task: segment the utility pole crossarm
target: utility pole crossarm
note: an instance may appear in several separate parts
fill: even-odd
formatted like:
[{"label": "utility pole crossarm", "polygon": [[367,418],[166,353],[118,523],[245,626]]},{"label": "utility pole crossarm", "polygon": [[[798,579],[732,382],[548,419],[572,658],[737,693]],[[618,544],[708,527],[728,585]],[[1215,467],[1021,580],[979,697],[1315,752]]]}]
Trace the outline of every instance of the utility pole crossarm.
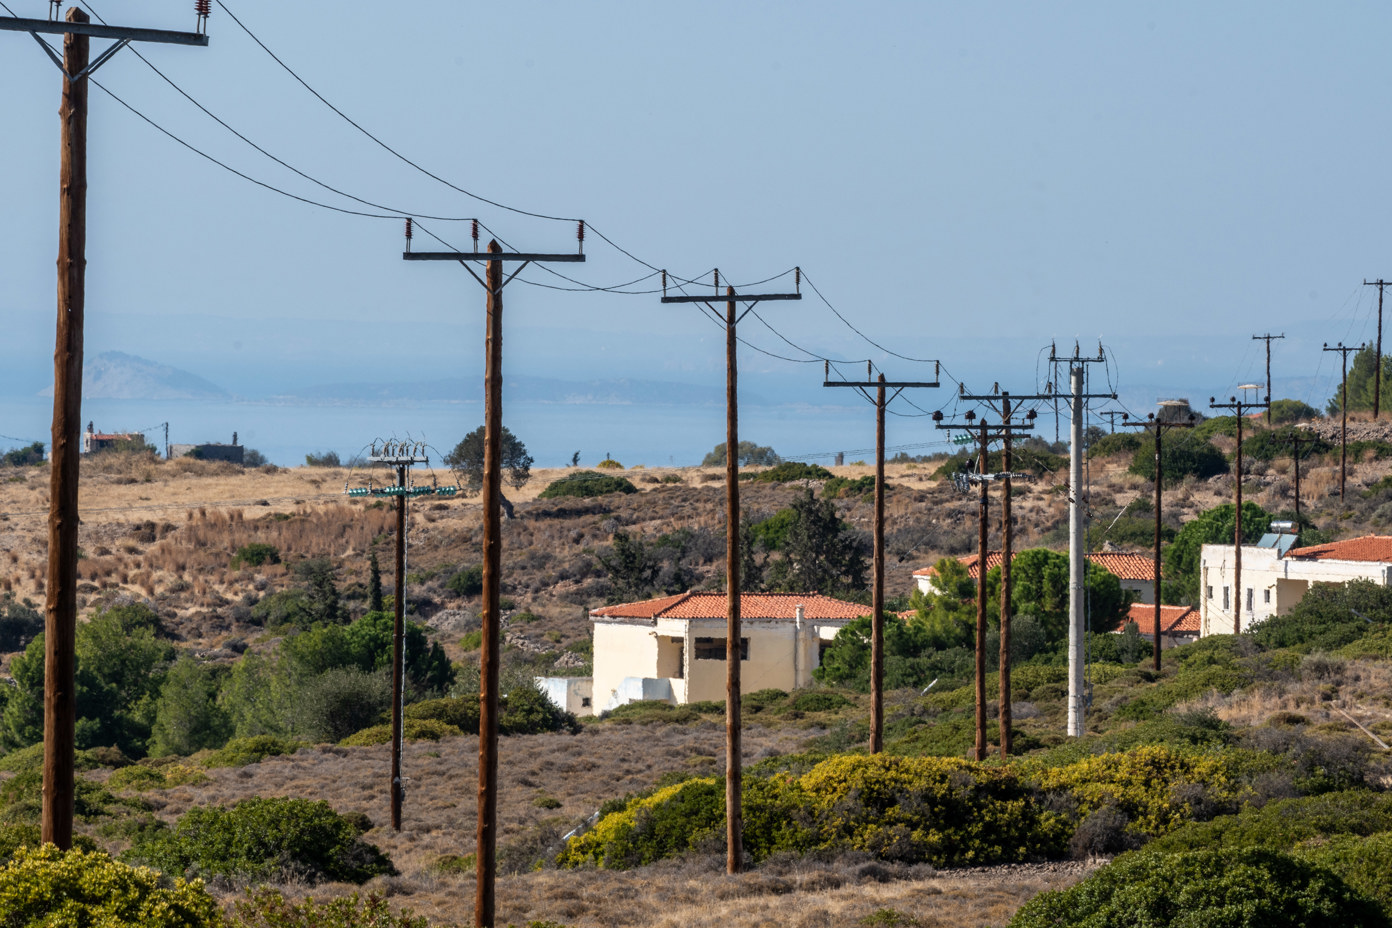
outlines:
[{"label": "utility pole crossarm", "polygon": [[920,388],[938,388],[942,385],[938,381],[930,382],[886,381],[882,383],[878,381],[855,382],[845,381],[826,381],[821,384],[825,387],[851,387],[864,389],[877,387],[881,385],[889,389]]},{"label": "utility pole crossarm", "polygon": [[88,23],[8,17],[0,17],[0,30],[26,32],[33,34],[68,34],[109,39],[207,47],[210,37],[202,33],[115,26]]},{"label": "utility pole crossarm", "polygon": [[500,261],[517,261],[542,263],[583,262],[587,259],[584,254],[516,253],[501,252],[497,253],[483,252],[409,252],[403,252],[403,259],[409,261],[477,261],[481,262]]},{"label": "utility pole crossarm", "polygon": [[659,301],[664,304],[695,303],[713,303],[734,301],[739,302],[752,302],[802,300],[801,293],[741,294],[736,293],[722,296],[717,295],[707,296],[663,296]]}]

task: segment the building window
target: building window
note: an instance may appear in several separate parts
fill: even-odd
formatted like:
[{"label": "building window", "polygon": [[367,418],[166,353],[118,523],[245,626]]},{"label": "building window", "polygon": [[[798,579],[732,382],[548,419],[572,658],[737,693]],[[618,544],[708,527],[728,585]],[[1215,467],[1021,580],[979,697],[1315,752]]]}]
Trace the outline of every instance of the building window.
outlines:
[{"label": "building window", "polygon": [[[726,660],[727,638],[697,637],[694,643],[694,658],[698,660]],[[741,637],[740,641],[741,661],[747,661],[749,652],[749,642],[747,637]]]},{"label": "building window", "polygon": [[1246,608],[1250,613],[1254,608],[1254,588],[1247,588],[1246,593]]},{"label": "building window", "polygon": [[1209,600],[1212,600],[1214,597],[1214,590],[1212,585],[1208,585],[1206,589],[1206,595]]},{"label": "building window", "polygon": [[1264,596],[1263,600],[1265,604],[1270,604],[1271,600],[1271,590],[1268,588],[1263,590]]},{"label": "building window", "polygon": [[591,707],[591,697],[582,697],[581,702],[581,707]]},{"label": "building window", "polygon": [[1224,585],[1223,590],[1223,603],[1222,608],[1227,611],[1230,607],[1230,588]]}]

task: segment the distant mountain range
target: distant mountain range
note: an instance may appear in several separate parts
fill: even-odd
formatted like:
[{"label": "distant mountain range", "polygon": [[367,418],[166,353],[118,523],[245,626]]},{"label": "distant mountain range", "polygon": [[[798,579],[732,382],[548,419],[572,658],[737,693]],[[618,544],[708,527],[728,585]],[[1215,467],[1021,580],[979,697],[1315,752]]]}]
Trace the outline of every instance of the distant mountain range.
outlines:
[{"label": "distant mountain range", "polygon": [[[724,405],[725,388],[664,381],[627,379],[576,381],[515,375],[504,379],[504,398],[509,401],[540,402],[564,404],[641,405]],[[289,402],[334,403],[394,403],[432,401],[482,401],[482,378],[449,378],[419,382],[335,383],[305,388],[272,399]],[[761,398],[752,395],[740,397],[743,402],[762,403]]]},{"label": "distant mountain range", "polygon": [[[119,400],[225,400],[233,398],[230,393],[217,385],[190,372],[121,352],[109,351],[84,360],[82,391],[84,399]],[[50,386],[39,392],[44,396],[52,396],[54,389]]]},{"label": "distant mountain range", "polygon": [[[419,402],[479,402],[483,399],[481,378],[449,378],[411,382],[351,382],[322,384],[268,396],[237,395],[189,371],[121,352],[109,351],[85,360],[83,382],[84,400],[152,400],[251,401],[283,404],[366,405],[390,405]],[[503,381],[506,401],[586,405],[648,405],[719,406],[725,402],[724,386],[695,385],[668,381],[625,379],[576,381],[514,374]],[[758,395],[741,395],[742,403],[762,404],[766,401]],[[52,386],[41,391],[40,395],[52,396]]]}]

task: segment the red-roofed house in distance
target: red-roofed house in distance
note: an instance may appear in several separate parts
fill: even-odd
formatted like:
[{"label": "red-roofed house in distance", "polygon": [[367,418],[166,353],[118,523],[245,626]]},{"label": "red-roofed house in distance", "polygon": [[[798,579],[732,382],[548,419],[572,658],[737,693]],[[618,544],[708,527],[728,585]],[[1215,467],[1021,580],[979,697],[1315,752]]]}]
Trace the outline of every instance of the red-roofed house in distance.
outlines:
[{"label": "red-roofed house in distance", "polygon": [[[1148,555],[1103,551],[1088,555],[1088,561],[1103,567],[1118,577],[1122,589],[1130,593],[1134,602],[1143,603],[1154,603],[1153,582],[1154,560]],[[928,566],[916,570],[913,576],[920,590],[926,593],[934,590],[935,566]],[[972,579],[977,579],[979,558],[975,553],[957,559],[966,567]],[[987,555],[987,572],[1003,563],[1003,555],[1001,551],[990,551]]]},{"label": "red-roofed house in distance", "polygon": [[1392,536],[1372,535],[1314,546],[1294,547],[1296,538],[1288,523],[1274,523],[1271,531],[1256,544],[1242,546],[1242,591],[1233,590],[1235,553],[1233,544],[1203,545],[1200,558],[1201,635],[1233,633],[1235,607],[1241,610],[1241,627],[1243,631],[1271,616],[1289,613],[1314,583],[1341,583],[1364,578],[1384,587],[1392,583]]},{"label": "red-roofed house in distance", "polygon": [[[706,700],[724,701],[726,693],[727,597],[723,592],[690,592],[666,597],[593,609],[590,614],[593,627],[593,709],[596,713],[638,700],[660,700],[677,705]],[[790,690],[810,685],[824,649],[844,625],[869,613],[869,607],[818,594],[748,593],[741,595],[741,682],[744,693],[771,688]]]},{"label": "red-roofed house in distance", "polygon": [[[1196,641],[1200,635],[1201,619],[1199,610],[1189,606],[1177,605],[1162,605],[1160,618],[1161,642],[1162,649]],[[1154,639],[1155,605],[1151,604],[1133,603],[1129,608],[1127,622],[1113,632],[1120,635],[1128,623],[1135,623],[1141,636],[1149,641]]]}]

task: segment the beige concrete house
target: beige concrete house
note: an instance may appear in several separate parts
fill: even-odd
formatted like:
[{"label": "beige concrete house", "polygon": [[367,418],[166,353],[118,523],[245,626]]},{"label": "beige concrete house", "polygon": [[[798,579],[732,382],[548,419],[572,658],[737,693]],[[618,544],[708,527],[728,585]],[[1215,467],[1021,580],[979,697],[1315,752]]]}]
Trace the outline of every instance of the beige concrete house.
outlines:
[{"label": "beige concrete house", "polygon": [[[1131,594],[1133,603],[1153,603],[1153,579],[1154,561],[1152,557],[1139,554],[1108,552],[1099,552],[1087,556],[1090,562],[1103,567],[1117,577],[1123,590]],[[925,593],[934,591],[935,567],[930,565],[915,571],[913,576],[920,590]],[[957,559],[968,569],[969,576],[975,581],[978,577],[978,555],[972,554]],[[988,572],[1002,563],[1003,555],[1002,551],[989,551],[986,560]]]},{"label": "beige concrete house", "polygon": [[1240,610],[1241,629],[1245,630],[1271,616],[1287,614],[1315,583],[1342,583],[1361,578],[1385,586],[1392,582],[1392,536],[1371,535],[1328,544],[1299,548],[1289,547],[1291,535],[1272,534],[1256,545],[1242,545],[1242,590],[1233,589],[1235,554],[1234,545],[1203,545],[1200,560],[1201,635],[1233,633],[1235,610]]},{"label": "beige concrete house", "polygon": [[[593,708],[596,713],[638,700],[661,700],[675,704],[726,699],[727,598],[725,594],[690,592],[662,598],[599,608],[590,612],[593,629]],[[817,594],[758,594],[741,595],[741,680],[744,693],[769,688],[789,690],[810,685],[821,654],[842,627],[869,612],[869,607]]]}]

